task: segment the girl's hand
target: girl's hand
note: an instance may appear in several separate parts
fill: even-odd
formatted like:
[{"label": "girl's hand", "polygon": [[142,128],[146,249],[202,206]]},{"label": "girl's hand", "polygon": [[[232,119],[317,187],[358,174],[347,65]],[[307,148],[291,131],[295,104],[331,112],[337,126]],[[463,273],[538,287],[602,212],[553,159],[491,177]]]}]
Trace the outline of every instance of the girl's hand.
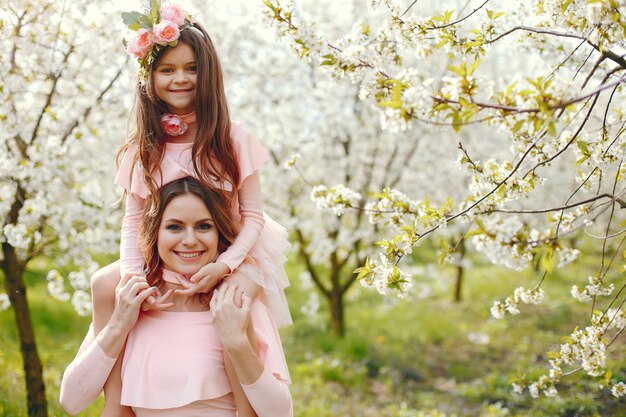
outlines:
[{"label": "girl's hand", "polygon": [[214,262],[206,265],[190,278],[189,283],[185,282],[180,283],[186,288],[183,290],[175,290],[176,294],[188,295],[192,295],[196,293],[206,293],[215,287],[230,270],[228,266],[222,262]]},{"label": "girl's hand", "polygon": [[130,278],[124,277],[125,282],[121,282],[116,289],[116,304],[109,323],[120,327],[125,330],[130,330],[135,324],[138,318],[140,309],[142,304],[147,298],[155,293],[157,287],[150,287],[145,278],[146,277],[134,276]]},{"label": "girl's hand", "polygon": [[[250,343],[246,332],[251,319],[250,314],[251,298],[236,284],[230,285],[224,282],[219,288],[215,289],[210,304],[210,309],[213,314],[214,323],[222,340],[223,346],[233,348]],[[241,308],[235,304],[235,297],[241,297],[242,301]]]},{"label": "girl's hand", "polygon": [[141,308],[142,311],[147,311],[152,310],[163,311],[168,309],[176,305],[172,302],[166,302],[173,293],[173,289],[169,289],[163,296],[157,288],[155,294],[150,296],[142,303]]}]

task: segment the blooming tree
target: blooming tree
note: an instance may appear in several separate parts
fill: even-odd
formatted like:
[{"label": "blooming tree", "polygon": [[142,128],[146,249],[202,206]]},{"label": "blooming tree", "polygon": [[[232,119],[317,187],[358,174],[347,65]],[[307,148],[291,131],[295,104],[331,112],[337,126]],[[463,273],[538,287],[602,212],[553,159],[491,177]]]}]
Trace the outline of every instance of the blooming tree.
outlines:
[{"label": "blooming tree", "polygon": [[[497,301],[491,309],[494,318],[519,313],[521,304],[538,304],[546,297],[541,285],[555,268],[576,260],[577,250],[569,245],[567,238],[582,230],[598,240],[602,249],[596,273],[571,290],[573,297],[592,304],[594,311],[588,324],[575,330],[551,360],[549,373],[535,381],[515,380],[514,389],[532,394],[556,395],[556,386],[564,375],[581,370],[594,377],[601,377],[616,398],[624,394],[624,384],[607,373],[605,352],[625,329],[622,263],[620,257],[626,237],[624,173],[626,110],[624,101],[626,5],[616,0],[546,0],[537,2],[443,1],[430,8],[414,1],[371,0],[369,12],[346,33],[335,40],[323,33],[324,21],[309,22],[310,12],[302,2],[265,1],[267,20],[297,55],[325,71],[330,78],[355,84],[361,104],[377,112],[383,131],[404,136],[425,125],[442,127],[446,137],[458,143],[457,163],[466,171],[467,185],[464,195],[435,203],[424,195],[385,188],[358,205],[389,235],[379,243],[384,251],[366,260],[358,270],[358,278],[366,285],[402,292],[398,282],[409,280],[402,261],[411,246],[453,224],[466,224],[463,237],[493,262],[518,270],[535,261],[540,268],[536,286],[518,289],[503,301]],[[343,196],[351,195],[350,184],[331,185],[312,196],[318,204],[338,213],[355,205]],[[483,142],[467,141],[465,135],[479,126],[485,134]],[[441,248],[452,253],[457,244]]]},{"label": "blooming tree", "polygon": [[[117,199],[112,186],[103,186],[101,181],[114,175],[114,155],[125,129],[124,123],[109,123],[110,120],[124,121],[127,104],[117,100],[122,90],[124,60],[111,60],[115,49],[121,49],[120,42],[110,29],[111,17],[103,11],[102,2],[59,2],[12,0],[0,8],[0,41],[4,50],[0,65],[0,123],[2,130],[0,137],[0,257],[5,293],[0,296],[3,309],[13,306],[20,341],[27,388],[28,411],[31,416],[47,416],[42,371],[30,316],[23,274],[35,258],[45,258],[54,269],[47,275],[49,292],[58,299],[71,302],[80,314],[90,314],[89,278],[98,266],[92,258],[94,254],[115,252],[119,217],[111,204]],[[74,270],[65,278],[58,271],[62,266]],[[70,283],[71,293],[66,290],[66,281]],[[128,91],[128,79],[123,90]]]},{"label": "blooming tree", "polygon": [[[318,294],[329,303],[331,328],[339,335],[345,332],[345,297],[358,279],[353,270],[365,261],[369,249],[381,236],[379,227],[364,210],[346,209],[346,206],[364,209],[366,196],[387,186],[417,193],[419,189],[427,189],[435,199],[444,196],[437,189],[448,189],[455,179],[462,179],[462,171],[448,177],[429,178],[431,170],[424,167],[441,165],[439,157],[442,150],[425,140],[428,128],[419,129],[399,135],[381,129],[375,110],[360,103],[357,88],[349,83],[337,84],[328,79],[319,68],[292,59],[286,50],[276,47],[273,35],[263,28],[256,27],[244,19],[238,28],[221,31],[223,22],[211,22],[227,78],[233,80],[228,86],[230,104],[236,119],[244,121],[270,151],[272,162],[265,167],[262,174],[266,210],[278,218],[292,234],[295,252],[301,260],[316,291],[310,291],[310,301],[301,306],[291,306],[311,314],[310,306],[319,305]],[[396,288],[406,294],[412,282],[403,275],[397,275]],[[370,282],[379,291],[386,294],[392,291],[388,286],[377,286],[378,282]],[[385,257],[379,259],[381,269],[392,268]],[[404,242],[404,250],[410,252],[412,248],[411,242]],[[343,206],[334,205],[336,199],[343,201]],[[390,193],[397,197],[398,192],[390,189]],[[321,212],[316,206],[330,209]],[[333,8],[324,9],[330,15]]]}]

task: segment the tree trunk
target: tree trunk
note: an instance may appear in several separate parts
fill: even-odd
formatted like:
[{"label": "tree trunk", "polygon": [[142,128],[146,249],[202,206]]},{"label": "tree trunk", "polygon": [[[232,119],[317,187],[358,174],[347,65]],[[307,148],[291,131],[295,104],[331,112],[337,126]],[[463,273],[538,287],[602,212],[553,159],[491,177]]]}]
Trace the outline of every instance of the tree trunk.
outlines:
[{"label": "tree trunk", "polygon": [[338,336],[343,337],[345,333],[344,311],[343,300],[343,293],[338,289],[334,289],[330,294],[331,320],[331,326],[334,333]]},{"label": "tree trunk", "polygon": [[19,334],[26,383],[28,416],[33,417],[47,417],[48,415],[43,377],[42,366],[37,350],[35,337],[27,299],[26,289],[23,277],[24,267],[19,261],[13,247],[6,242],[2,242],[2,247],[4,258],[2,262],[2,268],[5,278],[5,289],[14,310],[17,329]]},{"label": "tree trunk", "polygon": [[457,268],[454,297],[454,302],[460,302],[462,299],[462,285],[464,272],[463,263],[465,252],[464,240],[459,241],[459,253],[460,255]]}]

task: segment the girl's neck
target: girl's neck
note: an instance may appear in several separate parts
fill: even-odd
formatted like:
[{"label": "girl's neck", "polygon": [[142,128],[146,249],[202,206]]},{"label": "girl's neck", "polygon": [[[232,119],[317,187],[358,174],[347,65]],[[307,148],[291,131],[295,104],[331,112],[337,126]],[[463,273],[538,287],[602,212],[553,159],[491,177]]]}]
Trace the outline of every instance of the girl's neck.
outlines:
[{"label": "girl's neck", "polygon": [[196,113],[197,112],[193,111],[192,112],[185,115],[179,115],[183,122],[188,124],[189,125],[196,123]]},{"label": "girl's neck", "polygon": [[193,143],[195,139],[197,130],[196,116],[196,112],[194,111],[185,115],[177,115],[182,121],[184,123],[188,125],[188,127],[185,133],[181,135],[175,136],[167,136],[167,142],[172,143]]}]

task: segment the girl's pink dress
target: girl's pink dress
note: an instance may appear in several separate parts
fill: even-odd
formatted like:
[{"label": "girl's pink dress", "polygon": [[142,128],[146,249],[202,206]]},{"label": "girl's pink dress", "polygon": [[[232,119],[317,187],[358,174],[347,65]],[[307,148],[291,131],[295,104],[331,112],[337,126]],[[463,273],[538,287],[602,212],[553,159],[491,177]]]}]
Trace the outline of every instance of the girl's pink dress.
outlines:
[{"label": "girl's pink dress", "polygon": [[[277,223],[263,212],[259,172],[259,168],[270,158],[254,136],[238,123],[231,123],[231,136],[239,165],[241,181],[234,187],[231,183],[215,184],[215,186],[230,191],[236,191],[232,215],[233,219],[239,226],[238,236],[228,249],[216,259],[228,265],[232,273],[236,269],[263,289],[261,298],[270,310],[277,325],[284,326],[292,323],[291,317],[284,291],[289,283],[284,267],[289,246],[286,229]],[[129,273],[139,274],[144,268],[144,263],[137,243],[138,227],[149,192],[141,177],[140,169],[134,168],[137,145],[130,145],[122,159],[115,181],[127,191],[126,210],[122,226],[122,238],[120,255],[122,275]],[[153,176],[159,187],[178,179],[188,176],[197,177],[193,166],[191,152],[193,143],[166,142],[165,153],[161,166],[161,172],[156,171]]]}]

